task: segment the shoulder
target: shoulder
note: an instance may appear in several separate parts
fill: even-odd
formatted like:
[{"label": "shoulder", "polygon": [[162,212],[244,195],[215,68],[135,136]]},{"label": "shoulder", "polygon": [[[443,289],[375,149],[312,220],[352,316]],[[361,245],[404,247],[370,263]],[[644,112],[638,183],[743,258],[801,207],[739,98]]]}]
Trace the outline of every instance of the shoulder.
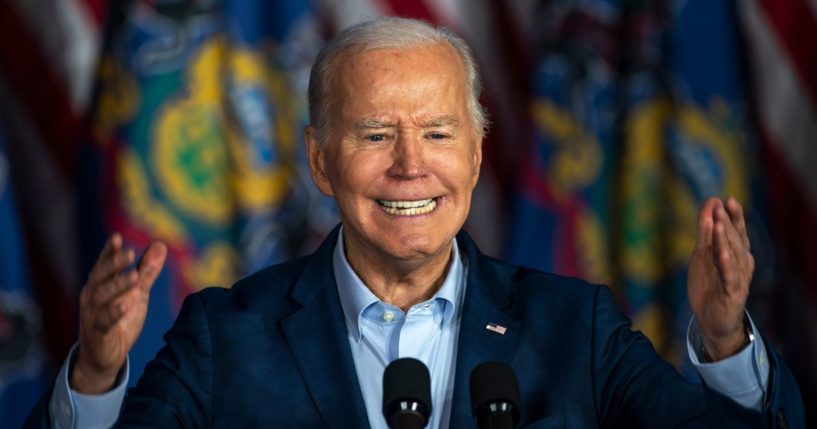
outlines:
[{"label": "shoulder", "polygon": [[463,231],[457,236],[459,247],[464,253],[464,260],[468,260],[469,285],[473,284],[484,291],[498,303],[510,302],[516,308],[541,305],[559,305],[571,308],[593,306],[600,295],[612,295],[606,286],[591,283],[578,278],[560,275],[510,263],[483,254],[468,234]]},{"label": "shoulder", "polygon": [[572,302],[594,302],[600,293],[605,295],[610,293],[609,288],[604,285],[595,284],[579,278],[550,273],[528,267],[515,265],[510,263],[486,256],[481,256],[480,263],[505,283],[507,290],[513,300],[530,299],[541,299],[556,300],[563,303]]},{"label": "shoulder", "polygon": [[194,300],[200,302],[204,310],[209,314],[224,312],[240,312],[266,314],[273,314],[278,310],[287,310],[292,308],[293,304],[288,297],[290,291],[302,275],[309,259],[309,255],[270,266],[239,280],[231,288],[215,287],[209,287],[188,296],[185,301],[185,305],[190,301]]}]

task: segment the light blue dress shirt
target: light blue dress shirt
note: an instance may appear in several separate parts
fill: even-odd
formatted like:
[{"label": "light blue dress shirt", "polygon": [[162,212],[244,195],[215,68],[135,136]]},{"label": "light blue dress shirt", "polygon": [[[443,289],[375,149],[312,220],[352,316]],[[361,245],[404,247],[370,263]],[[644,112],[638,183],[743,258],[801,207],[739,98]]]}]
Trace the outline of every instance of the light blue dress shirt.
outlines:
[{"label": "light blue dress shirt", "polygon": [[[432,382],[432,413],[429,428],[448,427],[454,383],[458,334],[463,300],[467,283],[467,271],[455,240],[452,247],[452,262],[442,286],[435,296],[425,302],[412,306],[407,313],[376,298],[354,272],[344,256],[342,229],[333,256],[333,268],[348,330],[348,337],[370,424],[375,429],[387,427],[381,412],[382,402],[382,374],[389,362],[401,357],[414,357],[424,362],[430,371]],[[687,346],[690,359],[701,377],[710,387],[745,407],[761,410],[768,384],[769,366],[766,348],[753,322],[749,319],[754,340],[738,354],[714,363],[704,363],[698,356],[701,345],[700,331],[694,319],[690,322],[687,335]],[[127,361],[117,386],[103,395],[83,395],[69,388],[68,371],[75,354],[75,346],[59,372],[49,406],[53,426],[57,428],[107,428],[115,423],[124,398],[129,376]]]},{"label": "light blue dress shirt", "polygon": [[69,357],[64,363],[58,375],[49,404],[49,411],[52,421],[52,426],[56,429],[86,428],[91,429],[112,427],[119,415],[119,411],[124,400],[129,376],[129,364],[127,360],[119,376],[119,382],[111,391],[97,395],[89,395],[80,393],[70,388],[69,383],[69,369],[74,360],[78,344],[75,344],[69,352]]},{"label": "light blue dress shirt", "polygon": [[708,363],[702,362],[698,353],[702,348],[701,332],[693,316],[687,331],[687,349],[690,360],[703,380],[715,390],[732,399],[743,407],[757,410],[761,410],[766,396],[769,376],[769,365],[766,347],[761,336],[757,334],[756,326],[747,312],[746,316],[750,325],[750,344],[738,353],[726,359],[720,361]]},{"label": "light blue dress shirt", "polygon": [[389,429],[382,413],[383,374],[387,365],[398,358],[413,357],[423,362],[429,370],[431,382],[432,411],[428,428],[447,428],[450,417],[454,383],[458,333],[461,320],[462,301],[467,282],[467,274],[455,238],[453,243],[450,266],[441,287],[431,299],[414,305],[405,313],[397,307],[380,301],[363,283],[349,264],[345,255],[342,229],[333,256],[333,267],[341,303],[345,316],[349,341],[370,425],[374,429]]}]

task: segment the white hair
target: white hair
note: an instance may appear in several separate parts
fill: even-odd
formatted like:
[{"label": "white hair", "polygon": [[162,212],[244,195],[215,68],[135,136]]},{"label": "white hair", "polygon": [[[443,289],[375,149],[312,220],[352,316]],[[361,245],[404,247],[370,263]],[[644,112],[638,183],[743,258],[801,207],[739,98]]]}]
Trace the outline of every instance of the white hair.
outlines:
[{"label": "white hair", "polygon": [[469,92],[468,106],[470,121],[480,137],[486,132],[488,124],[487,116],[479,101],[482,88],[477,67],[470,49],[464,40],[445,27],[433,27],[425,22],[412,19],[393,17],[384,17],[360,23],[346,29],[335,36],[321,49],[311,70],[308,91],[310,123],[317,131],[318,141],[324,144],[330,125],[331,102],[329,92],[334,76],[335,60],[343,54],[356,55],[373,50],[410,48],[441,43],[446,43],[456,51],[464,68],[466,81]]}]

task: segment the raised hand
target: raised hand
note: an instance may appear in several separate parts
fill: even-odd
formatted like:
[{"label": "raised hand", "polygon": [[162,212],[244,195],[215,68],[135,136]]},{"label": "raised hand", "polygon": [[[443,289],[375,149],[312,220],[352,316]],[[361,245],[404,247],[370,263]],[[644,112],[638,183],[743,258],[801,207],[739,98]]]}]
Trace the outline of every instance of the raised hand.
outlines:
[{"label": "raised hand", "polygon": [[737,353],[745,346],[748,340],[745,333],[744,321],[744,311],[755,264],[754,258],[751,253],[742,207],[735,199],[730,197],[725,204],[720,198],[711,198],[706,201],[701,209],[698,221],[697,244],[690,261],[688,275],[688,295],[691,308],[700,326],[706,351],[711,360],[719,360]]},{"label": "raised hand", "polygon": [[143,255],[136,269],[127,269],[135,260],[134,250],[124,247],[122,237],[117,232],[110,237],[96,262],[80,295],[80,329],[78,355],[70,376],[70,386],[80,393],[95,394],[102,393],[113,387],[118,373],[124,363],[128,353],[141,332],[147,311],[149,292],[161,270],[167,254],[167,247],[161,242],[152,242]]}]

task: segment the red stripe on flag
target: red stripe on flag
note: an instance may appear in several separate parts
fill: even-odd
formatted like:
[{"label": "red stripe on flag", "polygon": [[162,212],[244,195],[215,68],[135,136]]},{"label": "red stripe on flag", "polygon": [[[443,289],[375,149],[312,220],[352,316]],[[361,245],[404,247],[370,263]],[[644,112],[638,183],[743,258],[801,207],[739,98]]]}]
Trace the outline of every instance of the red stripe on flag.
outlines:
[{"label": "red stripe on flag", "polygon": [[432,13],[423,0],[387,0],[385,3],[390,7],[394,15],[404,17],[419,19],[427,21],[431,23],[440,24],[440,20]]},{"label": "red stripe on flag", "polygon": [[807,0],[758,0],[760,5],[779,40],[791,59],[795,70],[813,102],[817,107],[817,44],[814,39],[815,31],[817,31],[817,21]]},{"label": "red stripe on flag", "polygon": [[108,10],[107,7],[108,7],[107,0],[77,0],[77,4],[82,4],[93,19],[96,25],[98,30],[103,28]]},{"label": "red stripe on flag", "polygon": [[807,285],[812,299],[817,303],[817,255],[813,248],[813,241],[805,237],[817,237],[817,209],[808,198],[799,180],[792,176],[792,170],[774,139],[762,123],[757,126],[762,143],[762,156],[766,177],[770,210],[769,214],[775,240],[783,244],[781,251],[785,252],[783,260],[788,262],[792,267],[781,267],[785,270],[790,268],[802,277],[803,283]]},{"label": "red stripe on flag", "polygon": [[45,57],[37,40],[21,18],[15,7],[5,0],[0,0],[0,6],[4,12],[0,14],[0,67],[16,97],[29,113],[63,173],[70,174],[73,170],[76,154],[75,145],[80,128],[80,123],[71,106],[69,96],[62,79]]},{"label": "red stripe on flag", "polygon": [[[35,216],[21,216],[21,222],[28,255],[28,272],[31,277],[31,284],[40,307],[43,326],[43,334],[48,352],[54,362],[62,361],[77,338],[78,326],[78,309],[76,295],[71,295],[69,285],[74,286],[75,279],[66,279],[59,275],[53,263],[49,263],[52,259],[46,249],[48,244],[40,238],[37,232],[42,226],[36,224],[37,220]],[[26,189],[21,186],[20,190]]]},{"label": "red stripe on flag", "polygon": [[[534,50],[520,28],[515,24],[515,20],[508,6],[503,2],[491,2],[490,14],[496,25],[499,50],[493,64],[485,64],[483,68],[493,67],[499,70],[502,81],[489,83],[484,77],[485,93],[485,104],[494,119],[493,130],[487,137],[484,150],[488,153],[488,159],[497,174],[503,196],[507,199],[515,193],[518,162],[535,147],[534,129],[529,112],[532,101],[531,96],[534,92],[531,78],[534,67],[534,59],[531,54]],[[499,96],[508,100],[503,108],[511,110],[508,115],[498,115],[500,107]]]}]

